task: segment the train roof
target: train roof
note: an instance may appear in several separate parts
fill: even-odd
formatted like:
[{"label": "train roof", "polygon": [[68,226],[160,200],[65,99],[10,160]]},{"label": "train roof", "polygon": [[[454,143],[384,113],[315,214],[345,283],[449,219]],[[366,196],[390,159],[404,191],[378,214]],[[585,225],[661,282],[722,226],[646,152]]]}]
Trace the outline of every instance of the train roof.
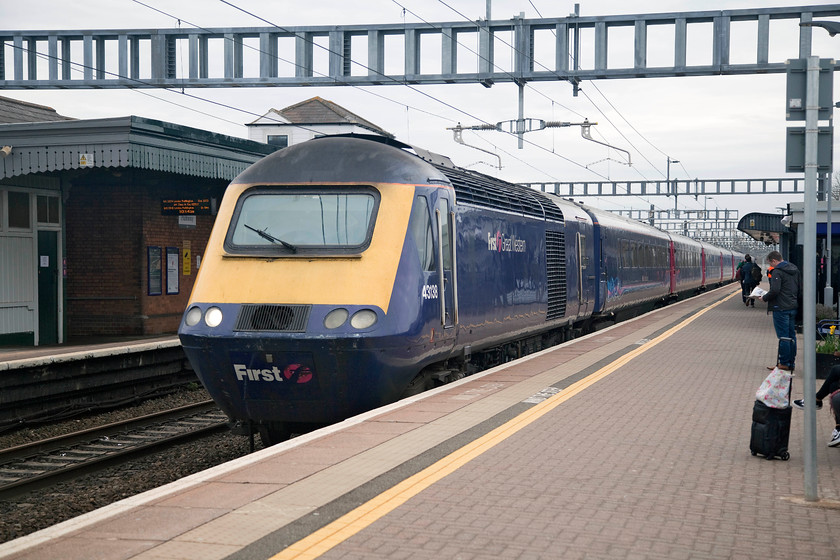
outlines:
[{"label": "train roof", "polygon": [[567,222],[573,221],[578,222],[593,223],[592,217],[587,210],[588,208],[574,201],[566,199],[550,193],[541,193],[552,201],[562,212]]},{"label": "train roof", "polygon": [[708,254],[710,248],[717,252],[724,253],[728,253],[728,250],[718,246],[712,244],[705,241],[700,241],[701,246],[705,249]]},{"label": "train roof", "polygon": [[454,187],[457,202],[559,222],[564,222],[563,213],[554,202],[541,192],[487,175],[455,166],[449,158],[393,139],[372,135],[347,134],[321,137],[288,147],[262,159],[235,178],[232,184],[270,184],[319,182],[328,183],[368,183],[445,184]]},{"label": "train roof", "polygon": [[245,170],[233,180],[231,184],[268,184],[320,182],[327,183],[345,183],[349,182],[370,183],[450,184],[449,179],[431,164],[397,146],[382,142],[360,141],[361,138],[369,140],[368,136],[336,135],[321,137],[285,148],[265,157]]},{"label": "train roof", "polygon": [[671,236],[666,232],[645,223],[630,219],[608,211],[588,206],[584,206],[586,209],[600,225],[615,229],[638,233],[662,239],[668,240]]}]

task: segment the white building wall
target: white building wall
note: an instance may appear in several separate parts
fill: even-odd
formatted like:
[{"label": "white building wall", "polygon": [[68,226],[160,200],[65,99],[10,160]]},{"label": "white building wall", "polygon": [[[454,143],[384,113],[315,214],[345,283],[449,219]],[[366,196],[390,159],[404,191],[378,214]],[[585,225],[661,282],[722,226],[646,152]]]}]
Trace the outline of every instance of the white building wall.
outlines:
[{"label": "white building wall", "polygon": [[[58,308],[57,312],[58,342],[64,341],[63,324],[63,280],[60,267],[63,257],[62,211],[60,201],[58,205],[58,216],[48,216],[45,222],[38,222],[37,198],[55,199],[59,194],[57,180],[49,178],[23,178],[20,182],[29,182],[30,186],[0,185],[0,336],[33,333],[35,345],[39,344],[39,278],[38,231],[58,231],[57,259],[59,274],[56,288]],[[10,191],[29,195],[29,228],[12,228],[9,224],[9,215],[8,195]]]},{"label": "white building wall", "polygon": [[17,235],[9,233],[5,235],[0,235],[0,334],[8,334],[35,331],[36,290],[37,286],[35,259],[36,255],[34,238],[32,234]]},{"label": "white building wall", "polygon": [[303,127],[295,125],[252,125],[248,126],[248,139],[259,142],[266,143],[268,135],[287,135],[289,138],[289,146],[313,139],[317,136],[354,133],[357,134],[375,134],[371,131],[353,124],[337,124],[335,125],[310,125]]}]

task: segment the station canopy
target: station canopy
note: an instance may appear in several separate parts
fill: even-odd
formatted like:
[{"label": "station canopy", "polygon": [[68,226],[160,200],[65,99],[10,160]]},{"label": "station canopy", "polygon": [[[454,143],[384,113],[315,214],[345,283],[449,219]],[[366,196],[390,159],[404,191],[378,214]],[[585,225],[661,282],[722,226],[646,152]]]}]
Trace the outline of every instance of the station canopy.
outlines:
[{"label": "station canopy", "polygon": [[0,145],[8,148],[8,154],[0,160],[0,180],[26,175],[96,167],[115,168],[128,167],[208,178],[231,180],[251,164],[278,148],[261,143],[156,120],[133,116],[115,118],[0,124]]},{"label": "station canopy", "polygon": [[781,220],[785,217],[779,214],[761,213],[750,213],[740,218],[737,228],[740,231],[750,236],[754,239],[768,245],[779,244],[780,240],[782,234],[789,230]]}]

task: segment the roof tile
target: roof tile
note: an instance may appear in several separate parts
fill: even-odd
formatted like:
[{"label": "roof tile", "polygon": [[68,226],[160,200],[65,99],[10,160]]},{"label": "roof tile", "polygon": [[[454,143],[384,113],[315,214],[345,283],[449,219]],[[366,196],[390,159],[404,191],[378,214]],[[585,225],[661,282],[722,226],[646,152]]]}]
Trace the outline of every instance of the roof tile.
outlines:
[{"label": "roof tile", "polygon": [[76,120],[72,118],[59,115],[53,108],[26,102],[6,97],[0,96],[0,124],[34,122],[44,122],[68,120]]}]

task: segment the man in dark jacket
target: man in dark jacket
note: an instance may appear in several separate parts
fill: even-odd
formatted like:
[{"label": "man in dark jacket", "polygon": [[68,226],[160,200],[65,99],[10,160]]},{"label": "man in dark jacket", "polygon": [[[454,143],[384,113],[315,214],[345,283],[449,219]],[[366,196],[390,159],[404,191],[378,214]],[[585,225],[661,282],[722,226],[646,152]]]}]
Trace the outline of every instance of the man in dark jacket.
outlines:
[{"label": "man in dark jacket", "polygon": [[748,308],[751,303],[754,308],[754,300],[748,297],[754,288],[755,286],[752,277],[752,268],[757,265],[753,263],[750,255],[746,254],[744,258],[744,262],[740,268],[741,274],[742,300]]},{"label": "man in dark jacket", "polygon": [[773,269],[769,291],[761,298],[768,303],[769,309],[773,311],[773,323],[779,341],[778,348],[778,368],[793,371],[796,357],[796,341],[795,320],[798,308],[798,302],[801,291],[801,278],[799,269],[794,265],[784,260],[778,251],[773,251],[768,254],[767,261]]}]

